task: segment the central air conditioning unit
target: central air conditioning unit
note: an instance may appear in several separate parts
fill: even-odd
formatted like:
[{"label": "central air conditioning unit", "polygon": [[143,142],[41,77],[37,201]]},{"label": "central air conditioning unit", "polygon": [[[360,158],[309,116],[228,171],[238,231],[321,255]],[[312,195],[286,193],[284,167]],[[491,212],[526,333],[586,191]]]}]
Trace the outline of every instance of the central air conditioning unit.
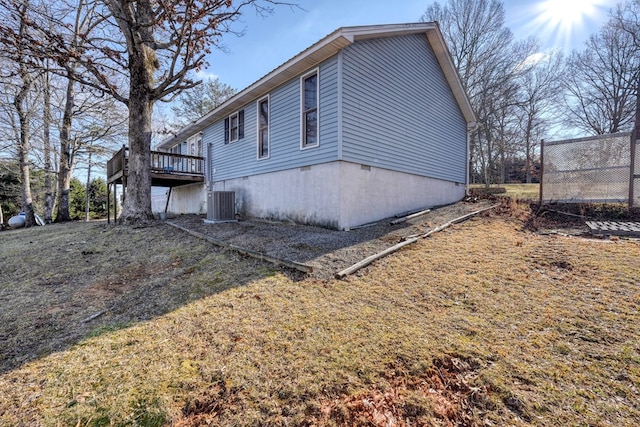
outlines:
[{"label": "central air conditioning unit", "polygon": [[235,192],[231,191],[216,191],[208,193],[207,220],[214,222],[225,222],[236,221],[235,214]]}]

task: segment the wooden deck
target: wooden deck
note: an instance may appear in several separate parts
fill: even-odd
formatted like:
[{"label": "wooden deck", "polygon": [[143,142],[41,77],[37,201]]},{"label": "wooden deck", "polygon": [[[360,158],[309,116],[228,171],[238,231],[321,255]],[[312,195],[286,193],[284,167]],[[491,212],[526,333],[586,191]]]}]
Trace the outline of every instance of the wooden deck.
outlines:
[{"label": "wooden deck", "polygon": [[[204,159],[201,157],[154,151],[151,151],[151,186],[169,187],[169,194],[165,208],[165,213],[168,207],[170,194],[173,187],[204,182]],[[127,185],[129,149],[124,146],[107,162],[107,206],[108,214],[106,222],[110,223],[111,217],[110,213],[111,195],[113,191],[114,221],[117,217],[118,200],[117,193],[117,184],[122,185],[122,195],[126,194],[125,190]]]},{"label": "wooden deck", "polygon": [[[151,170],[152,186],[173,187],[195,183],[204,182],[204,159],[201,157],[154,151],[151,151]],[[107,184],[122,184],[126,186],[126,182],[128,173],[128,157],[129,151],[127,147],[122,147],[107,163]]]}]

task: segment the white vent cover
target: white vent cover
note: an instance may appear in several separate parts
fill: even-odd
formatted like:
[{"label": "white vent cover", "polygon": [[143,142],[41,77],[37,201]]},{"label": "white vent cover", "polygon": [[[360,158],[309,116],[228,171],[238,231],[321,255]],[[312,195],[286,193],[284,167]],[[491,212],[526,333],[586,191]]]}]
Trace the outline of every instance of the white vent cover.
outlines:
[{"label": "white vent cover", "polygon": [[231,191],[216,191],[208,193],[207,220],[212,221],[235,221],[235,192]]}]

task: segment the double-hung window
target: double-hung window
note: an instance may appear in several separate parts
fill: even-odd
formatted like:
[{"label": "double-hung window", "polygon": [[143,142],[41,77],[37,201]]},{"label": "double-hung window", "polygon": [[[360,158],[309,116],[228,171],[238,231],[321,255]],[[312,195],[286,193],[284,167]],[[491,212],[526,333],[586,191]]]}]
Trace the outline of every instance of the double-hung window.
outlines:
[{"label": "double-hung window", "polygon": [[269,97],[259,100],[257,104],[258,116],[258,133],[257,152],[258,159],[264,159],[269,157],[269,112],[270,114],[269,105]]},{"label": "double-hung window", "polygon": [[318,97],[319,88],[318,81],[318,71],[316,70],[301,77],[301,93],[302,97],[301,102],[301,131],[302,135],[301,142],[301,148],[308,148],[318,146],[319,142],[318,123],[318,115],[319,111],[318,104]]},{"label": "double-hung window", "polygon": [[232,114],[225,119],[224,124],[225,130],[224,141],[226,145],[226,143],[238,141],[240,139],[244,138],[244,110],[240,110],[240,111]]},{"label": "double-hung window", "polygon": [[238,140],[238,114],[236,113],[230,116],[230,142],[233,142]]}]

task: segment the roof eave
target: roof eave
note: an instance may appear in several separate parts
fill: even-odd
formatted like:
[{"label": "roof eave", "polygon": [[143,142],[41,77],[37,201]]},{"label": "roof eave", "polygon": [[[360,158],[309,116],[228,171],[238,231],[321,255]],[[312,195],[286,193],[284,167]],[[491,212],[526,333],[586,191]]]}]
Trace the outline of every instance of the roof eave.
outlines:
[{"label": "roof eave", "polygon": [[476,117],[438,25],[433,22],[421,22],[417,23],[377,25],[340,28],[292,58],[234,96],[206,115],[181,129],[172,137],[159,144],[158,149],[166,149],[186,139],[232,113],[248,103],[263,96],[293,78],[318,65],[355,41],[379,37],[387,37],[415,33],[426,33],[427,38],[437,58],[451,89],[467,123],[476,123]]},{"label": "roof eave", "polygon": [[475,123],[477,119],[472,107],[457,70],[453,62],[452,57],[448,49],[438,25],[435,23],[433,31],[427,31],[427,37],[434,51],[455,98],[461,110],[466,122],[469,124]]},{"label": "roof eave", "polygon": [[200,131],[237,110],[244,105],[264,95],[293,78],[316,66],[350,44],[355,40],[347,35],[342,34],[341,28],[294,57],[245,89],[240,92],[200,119],[182,128],[173,137],[162,142],[157,148],[168,148],[175,144]]}]

